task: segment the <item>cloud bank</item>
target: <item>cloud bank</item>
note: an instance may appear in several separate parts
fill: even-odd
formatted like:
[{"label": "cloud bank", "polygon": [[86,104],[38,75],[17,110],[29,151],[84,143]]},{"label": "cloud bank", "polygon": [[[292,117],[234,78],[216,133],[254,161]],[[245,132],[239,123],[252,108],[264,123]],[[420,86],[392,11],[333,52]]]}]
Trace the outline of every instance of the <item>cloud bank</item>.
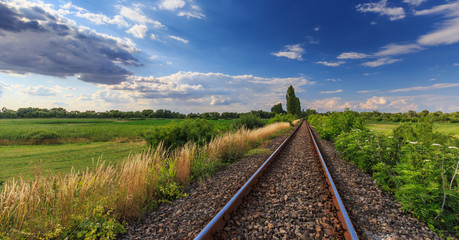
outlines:
[{"label": "cloud bank", "polygon": [[77,76],[78,79],[88,82],[110,84],[116,84],[126,80],[132,73],[122,66],[138,65],[140,61],[132,55],[138,50],[130,39],[122,39],[98,33],[87,28],[75,26],[69,22],[37,5],[30,4],[19,6],[14,3],[0,3],[0,71],[22,74],[33,73],[58,77]]}]

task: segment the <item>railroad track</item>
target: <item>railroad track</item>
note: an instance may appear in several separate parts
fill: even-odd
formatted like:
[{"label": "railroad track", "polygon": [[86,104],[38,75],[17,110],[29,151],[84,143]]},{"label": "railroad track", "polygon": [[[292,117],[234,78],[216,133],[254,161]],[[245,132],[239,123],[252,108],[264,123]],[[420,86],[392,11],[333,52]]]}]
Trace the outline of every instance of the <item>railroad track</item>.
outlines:
[{"label": "railroad track", "polygon": [[355,232],[324,162],[307,123],[303,122],[280,146],[206,226],[195,239],[275,239],[358,239]]}]

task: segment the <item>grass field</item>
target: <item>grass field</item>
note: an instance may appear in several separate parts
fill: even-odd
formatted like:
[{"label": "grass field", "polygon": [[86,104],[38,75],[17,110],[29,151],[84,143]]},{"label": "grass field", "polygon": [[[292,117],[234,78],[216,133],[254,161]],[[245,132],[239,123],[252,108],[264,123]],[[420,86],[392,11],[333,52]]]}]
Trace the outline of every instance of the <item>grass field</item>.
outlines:
[{"label": "grass field", "polygon": [[[371,121],[367,121],[367,126],[370,130],[378,132],[385,134],[391,134],[393,129],[400,125],[400,123],[396,122],[385,122]],[[434,123],[434,127],[437,131],[449,134],[453,134],[456,138],[459,138],[459,123]]]},{"label": "grass field", "polygon": [[[77,170],[83,170],[88,167],[93,168],[98,160],[108,163],[114,163],[124,160],[130,153],[137,153],[147,149],[147,144],[143,141],[142,134],[153,127],[165,126],[172,121],[183,121],[175,119],[124,120],[110,119],[0,119],[0,181],[19,176],[29,177],[34,175],[39,168],[43,174],[68,172],[73,168]],[[31,132],[40,130],[57,132],[63,139],[62,144],[38,145],[27,144],[27,136]],[[227,129],[231,126],[232,120],[212,120],[217,128],[223,130]]]}]

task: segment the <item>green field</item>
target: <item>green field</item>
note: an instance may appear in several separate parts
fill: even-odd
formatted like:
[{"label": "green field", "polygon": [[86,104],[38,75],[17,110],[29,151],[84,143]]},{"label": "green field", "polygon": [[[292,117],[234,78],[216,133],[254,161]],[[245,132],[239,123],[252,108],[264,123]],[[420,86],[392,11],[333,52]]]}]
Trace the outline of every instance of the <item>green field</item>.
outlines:
[{"label": "green field", "polygon": [[[141,152],[147,148],[147,144],[143,141],[142,134],[151,128],[164,126],[173,121],[183,121],[174,119],[122,120],[112,119],[0,119],[0,181],[19,176],[29,177],[36,173],[38,168],[44,174],[68,172],[73,168],[78,171],[93,167],[95,162],[99,160],[109,163],[114,163],[124,160],[129,154]],[[31,145],[27,138],[31,132],[40,130],[56,132],[60,136],[62,144],[51,144]],[[218,129],[224,130],[230,127],[232,120],[214,120],[212,121]]]},{"label": "green field", "polygon": [[[379,132],[385,134],[391,134],[393,129],[400,125],[402,123],[394,122],[385,122],[371,121],[367,121],[367,127],[371,130],[377,132]],[[459,138],[459,123],[434,123],[434,127],[437,131],[449,134],[453,134],[456,138]]]}]

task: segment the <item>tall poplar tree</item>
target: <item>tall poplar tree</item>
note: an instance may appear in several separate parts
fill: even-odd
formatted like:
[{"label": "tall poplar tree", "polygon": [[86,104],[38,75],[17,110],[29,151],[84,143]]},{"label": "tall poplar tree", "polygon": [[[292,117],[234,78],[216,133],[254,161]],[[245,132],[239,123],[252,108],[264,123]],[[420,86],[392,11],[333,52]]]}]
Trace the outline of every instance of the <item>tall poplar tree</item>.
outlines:
[{"label": "tall poplar tree", "polygon": [[300,100],[296,97],[295,92],[295,91],[292,85],[290,85],[287,91],[286,97],[287,103],[287,113],[290,114],[295,115],[299,115],[301,112]]}]

